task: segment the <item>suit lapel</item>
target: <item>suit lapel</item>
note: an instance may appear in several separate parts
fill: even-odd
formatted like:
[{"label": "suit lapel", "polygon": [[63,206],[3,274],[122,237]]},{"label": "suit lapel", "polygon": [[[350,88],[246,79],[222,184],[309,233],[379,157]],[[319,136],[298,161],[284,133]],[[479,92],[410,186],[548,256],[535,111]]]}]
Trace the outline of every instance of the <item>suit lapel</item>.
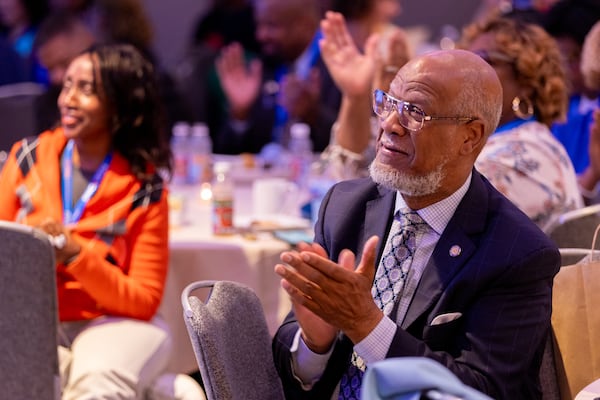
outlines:
[{"label": "suit lapel", "polygon": [[474,171],[469,189],[465,195],[441,236],[425,269],[401,327],[406,329],[435,303],[439,298],[452,279],[470,258],[477,248],[472,238],[484,229],[486,216],[488,208],[487,190],[480,174]]},{"label": "suit lapel", "polygon": [[[395,201],[395,191],[386,190],[380,187],[380,196],[366,203],[366,216],[365,221],[369,221],[365,224],[364,231],[364,236],[362,242],[363,246],[367,239],[374,235],[379,236],[379,241],[377,247],[376,270],[379,263],[380,258],[385,244],[392,220]],[[362,245],[357,251],[357,261],[362,253]]]}]

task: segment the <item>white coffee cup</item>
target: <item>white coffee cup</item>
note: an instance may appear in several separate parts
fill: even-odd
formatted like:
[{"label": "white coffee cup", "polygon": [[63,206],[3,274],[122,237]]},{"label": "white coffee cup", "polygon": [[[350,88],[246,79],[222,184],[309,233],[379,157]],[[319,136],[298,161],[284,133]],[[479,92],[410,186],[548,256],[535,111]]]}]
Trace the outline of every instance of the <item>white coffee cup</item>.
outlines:
[{"label": "white coffee cup", "polygon": [[297,185],[292,182],[288,181],[283,178],[262,178],[254,181],[252,188],[252,204],[253,213],[255,218],[265,218],[280,215],[296,215],[298,206],[297,201],[299,191]]}]

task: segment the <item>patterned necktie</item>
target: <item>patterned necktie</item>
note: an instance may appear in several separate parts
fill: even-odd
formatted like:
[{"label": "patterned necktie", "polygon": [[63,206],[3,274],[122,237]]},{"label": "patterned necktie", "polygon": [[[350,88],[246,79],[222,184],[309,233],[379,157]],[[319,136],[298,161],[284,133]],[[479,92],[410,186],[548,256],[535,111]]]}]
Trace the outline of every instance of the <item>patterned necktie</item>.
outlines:
[{"label": "patterned necktie", "polygon": [[[425,228],[428,224],[415,212],[408,208],[401,208],[395,215],[381,261],[376,273],[372,289],[372,295],[376,303],[386,316],[390,316],[396,302],[400,298],[403,287],[412,263],[415,250],[416,232]],[[340,384],[339,400],[360,400],[360,387],[365,368],[364,361],[353,352],[349,368],[342,377]]]}]

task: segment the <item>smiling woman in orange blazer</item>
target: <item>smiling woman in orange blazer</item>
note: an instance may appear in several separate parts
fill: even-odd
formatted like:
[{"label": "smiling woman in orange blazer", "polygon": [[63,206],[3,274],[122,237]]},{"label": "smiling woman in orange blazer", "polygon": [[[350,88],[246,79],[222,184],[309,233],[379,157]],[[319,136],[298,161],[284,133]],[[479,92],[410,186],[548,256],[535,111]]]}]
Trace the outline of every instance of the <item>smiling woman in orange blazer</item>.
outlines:
[{"label": "smiling woman in orange blazer", "polygon": [[162,298],[168,265],[168,217],[167,192],[159,171],[170,173],[170,151],[164,135],[162,113],[155,83],[153,66],[133,46],[111,45],[92,48],[74,59],[67,71],[58,103],[61,114],[61,127],[15,143],[0,177],[0,219],[16,221],[39,228],[48,233],[56,248],[57,276],[61,345],[59,349],[63,386],[63,399],[102,398],[136,398],[164,368],[170,356],[170,339],[168,331],[156,313]]}]

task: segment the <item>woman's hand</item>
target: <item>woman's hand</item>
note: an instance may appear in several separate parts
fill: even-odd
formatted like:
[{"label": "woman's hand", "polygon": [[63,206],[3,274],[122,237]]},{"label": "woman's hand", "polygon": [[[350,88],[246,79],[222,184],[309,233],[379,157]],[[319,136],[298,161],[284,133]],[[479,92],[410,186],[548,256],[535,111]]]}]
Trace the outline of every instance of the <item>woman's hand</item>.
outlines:
[{"label": "woman's hand", "polygon": [[55,256],[57,264],[63,264],[68,260],[78,255],[81,250],[81,246],[72,236],[69,230],[64,227],[61,223],[49,218],[41,223],[37,228],[45,232],[50,236],[55,248]]}]

